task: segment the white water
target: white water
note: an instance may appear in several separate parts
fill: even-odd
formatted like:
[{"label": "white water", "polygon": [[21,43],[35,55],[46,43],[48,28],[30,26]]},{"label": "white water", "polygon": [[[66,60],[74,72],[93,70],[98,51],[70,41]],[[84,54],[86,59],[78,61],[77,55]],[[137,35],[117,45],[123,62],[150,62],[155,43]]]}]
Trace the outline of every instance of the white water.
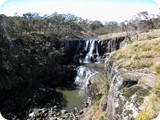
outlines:
[{"label": "white water", "polygon": [[89,69],[89,68],[83,66],[79,66],[77,69],[77,75],[75,79],[75,83],[74,81],[75,84],[80,86],[81,88],[86,87],[87,87],[91,84],[93,79],[90,79],[99,72],[97,72],[97,71]]},{"label": "white water", "polygon": [[[84,45],[83,48],[87,53],[84,58],[85,59],[79,59],[79,62],[82,63],[94,63],[92,64],[99,62],[100,58],[98,50],[99,40],[94,38],[95,39],[91,38],[93,39],[89,39],[84,42],[86,43],[82,45]],[[92,70],[84,66],[80,66],[75,70],[77,70],[77,74],[75,80],[75,82],[74,83],[80,86],[81,86],[81,88],[87,87],[91,84],[93,79],[90,79],[94,77],[93,76],[98,73],[97,71],[93,70]]]},{"label": "white water", "polygon": [[98,53],[98,48],[99,40],[97,39],[90,39],[86,41],[86,47],[85,45],[86,50],[89,48],[88,52],[85,57],[83,63],[98,62],[100,60],[99,51]]},{"label": "white water", "polygon": [[1,114],[0,112],[0,120],[8,120],[4,118]]}]

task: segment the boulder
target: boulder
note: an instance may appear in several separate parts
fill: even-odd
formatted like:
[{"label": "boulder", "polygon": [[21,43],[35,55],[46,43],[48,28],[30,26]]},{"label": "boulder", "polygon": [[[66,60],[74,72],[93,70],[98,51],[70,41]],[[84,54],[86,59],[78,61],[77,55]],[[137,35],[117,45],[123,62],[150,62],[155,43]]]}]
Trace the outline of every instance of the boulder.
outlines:
[{"label": "boulder", "polygon": [[61,114],[64,114],[68,113],[67,110],[61,110]]}]

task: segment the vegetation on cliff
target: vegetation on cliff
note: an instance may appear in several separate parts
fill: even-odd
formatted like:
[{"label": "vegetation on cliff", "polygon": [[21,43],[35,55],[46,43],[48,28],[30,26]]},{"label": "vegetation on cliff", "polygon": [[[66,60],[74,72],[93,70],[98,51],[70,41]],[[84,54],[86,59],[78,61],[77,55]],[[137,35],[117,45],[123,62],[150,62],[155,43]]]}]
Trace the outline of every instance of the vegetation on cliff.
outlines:
[{"label": "vegetation on cliff", "polygon": [[[159,73],[160,68],[159,63],[160,41],[160,37],[159,30],[151,30],[148,32],[144,32],[139,35],[140,40],[135,40],[132,35],[132,39],[133,43],[123,47],[118,50],[113,52],[110,54],[106,54],[105,72],[107,72],[108,83],[104,87],[108,86],[108,89],[101,89],[104,92],[108,94],[102,94],[99,100],[95,101],[92,106],[89,110],[87,115],[84,119],[97,119],[101,120],[106,119],[123,119],[129,120],[127,119],[146,120],[150,120],[154,118],[159,114],[160,110],[160,91],[159,87],[160,83],[159,81],[160,71]],[[103,86],[104,82],[97,85]],[[112,117],[107,114],[112,114]],[[127,43],[127,40],[123,41]],[[111,105],[111,109],[109,109],[110,107]],[[108,91],[109,88],[109,93]]]},{"label": "vegetation on cliff", "polygon": [[[159,22],[160,17],[145,19],[139,19],[142,17],[148,17],[148,12],[140,12],[136,18],[131,20],[120,23],[113,21],[107,22],[104,24],[98,20],[94,21],[88,20],[89,19],[84,20],[71,14],[60,14],[54,13],[51,15],[40,16],[36,13],[26,13],[21,16],[8,17],[4,15],[0,15],[0,88],[2,97],[0,107],[2,112],[12,110],[16,114],[23,118],[25,116],[18,113],[21,111],[30,110],[29,106],[36,106],[36,104],[40,104],[46,101],[46,97],[51,95],[50,91],[43,93],[46,90],[40,90],[40,94],[35,90],[44,87],[53,88],[61,85],[65,85],[72,82],[75,74],[74,67],[70,64],[71,62],[68,55],[66,55],[64,45],[65,40],[70,39],[80,39],[86,37],[99,36],[100,39],[105,39],[109,37],[115,37],[108,33],[120,32],[122,33],[116,33],[116,37],[120,35],[125,35],[132,44],[115,52],[111,53],[111,56],[114,60],[114,66],[112,67],[118,66],[119,68],[123,68],[129,71],[144,72],[147,74],[151,74],[157,78],[152,81],[146,81],[142,79],[138,79],[138,81],[131,81],[131,84],[137,84],[139,85],[147,83],[149,90],[146,92],[139,87],[132,89],[128,88],[123,91],[126,98],[130,98],[136,90],[139,90],[145,97],[141,110],[137,116],[137,120],[149,119],[153,118],[158,114],[160,106],[159,104],[160,90],[160,65],[159,61],[160,53],[160,39],[154,39],[160,36],[155,32],[159,30],[150,30],[160,28]],[[92,99],[94,104],[87,113],[92,115],[90,116],[86,116],[86,119],[99,119],[101,120],[105,118],[107,104],[108,86],[108,82],[104,84],[104,76],[102,75],[89,89],[90,90],[89,95]],[[113,45],[108,52],[115,50],[113,47],[119,49],[120,44],[117,40],[109,42]],[[27,102],[23,107],[24,102],[30,98],[34,101]],[[128,80],[123,82],[123,85],[130,84]],[[12,104],[12,109],[3,105]],[[39,99],[35,96],[42,96],[46,96]],[[54,89],[50,90],[57,95]],[[135,39],[145,41],[138,41],[134,42]],[[132,114],[127,112],[126,115]],[[7,115],[12,117],[8,112]],[[34,96],[33,91],[36,91]],[[10,95],[11,101],[8,98]],[[122,89],[125,86],[121,86]]]},{"label": "vegetation on cliff", "polygon": [[[150,40],[136,41],[133,43],[125,47],[124,47],[117,51],[112,53],[111,56],[113,57],[114,61],[114,65],[127,70],[136,72],[137,71],[142,72],[143,70],[144,74],[146,71],[148,75],[152,75],[156,77],[155,78],[153,77],[146,79],[143,77],[142,77],[137,81],[139,86],[140,85],[145,84],[150,87],[151,90],[150,91],[146,96],[142,102],[140,109],[141,109],[135,119],[138,120],[150,120],[154,118],[159,114],[160,110],[160,86],[159,87],[160,79],[160,65],[159,61],[160,45],[160,39],[154,37]],[[157,32],[156,36],[159,37],[159,33]],[[147,34],[147,36],[149,36],[150,32],[145,34]],[[153,31],[154,33],[156,32],[154,31]],[[151,35],[154,36],[154,34]]]}]

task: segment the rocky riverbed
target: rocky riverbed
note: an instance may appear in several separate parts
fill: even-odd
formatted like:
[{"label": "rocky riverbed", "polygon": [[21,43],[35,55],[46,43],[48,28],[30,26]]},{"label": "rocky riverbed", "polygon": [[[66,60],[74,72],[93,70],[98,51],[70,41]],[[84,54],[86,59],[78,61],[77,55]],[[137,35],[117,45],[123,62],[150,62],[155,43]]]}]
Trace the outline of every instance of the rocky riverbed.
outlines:
[{"label": "rocky riverbed", "polygon": [[[14,95],[13,92],[8,94],[10,94],[10,98],[7,99],[7,95],[6,98],[6,102],[5,100],[3,107],[1,104],[2,114],[6,119],[18,120],[16,119],[38,120],[43,120],[41,119],[50,120],[58,120],[65,119],[72,120],[78,119],[87,111],[89,103],[86,103],[86,100],[83,100],[84,107],[81,109],[80,109],[75,106],[71,109],[70,110],[64,109],[62,109],[68,107],[66,106],[68,101],[65,98],[62,93],[52,88],[40,88],[36,90],[34,90],[34,93],[31,93],[31,91],[23,91],[22,90],[20,94],[18,94],[18,91],[14,91]],[[24,96],[22,98],[22,92]],[[27,95],[24,95],[28,93],[28,97]],[[72,91],[74,91],[73,88]],[[8,106],[9,104],[9,108]]]},{"label": "rocky riverbed", "polygon": [[39,109],[37,108],[33,109],[33,110],[30,114],[29,112],[28,120],[43,120],[41,119],[50,120],[65,120],[63,119],[68,120],[79,120],[82,115],[87,108],[82,110],[78,110],[75,106],[71,111],[64,110],[60,110],[58,107],[59,106],[54,106],[50,108],[39,108]]}]

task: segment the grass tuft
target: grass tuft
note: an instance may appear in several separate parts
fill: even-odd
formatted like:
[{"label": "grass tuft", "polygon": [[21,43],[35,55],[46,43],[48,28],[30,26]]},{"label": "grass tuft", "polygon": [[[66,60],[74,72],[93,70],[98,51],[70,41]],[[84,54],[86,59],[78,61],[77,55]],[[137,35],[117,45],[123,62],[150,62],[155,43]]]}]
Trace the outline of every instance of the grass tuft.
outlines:
[{"label": "grass tuft", "polygon": [[156,62],[153,67],[153,70],[158,74],[160,74],[160,62]]}]

